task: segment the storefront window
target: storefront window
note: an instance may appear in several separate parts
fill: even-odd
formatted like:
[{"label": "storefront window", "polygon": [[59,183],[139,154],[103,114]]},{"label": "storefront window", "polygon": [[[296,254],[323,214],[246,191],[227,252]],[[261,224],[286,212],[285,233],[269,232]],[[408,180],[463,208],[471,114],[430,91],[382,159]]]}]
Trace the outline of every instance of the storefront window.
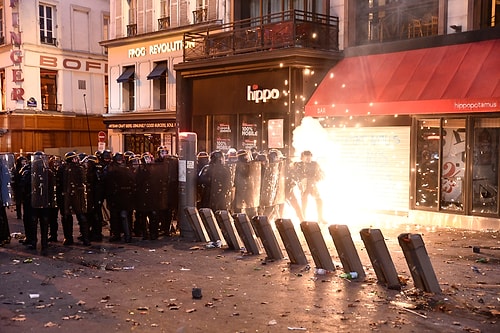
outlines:
[{"label": "storefront window", "polygon": [[425,208],[436,208],[438,201],[438,180],[440,141],[440,121],[436,119],[430,120],[419,120],[417,128],[416,167],[416,187],[415,206]]},{"label": "storefront window", "polygon": [[498,213],[498,196],[499,176],[498,178],[500,125],[500,119],[485,118],[477,120],[474,127],[474,133],[472,173],[472,185],[473,189],[472,196],[472,205],[473,212],[484,213]]},{"label": "storefront window", "polygon": [[448,119],[443,121],[442,140],[441,185],[441,209],[455,211],[464,209],[464,203],[463,194],[465,182],[466,144],[466,132],[465,128],[466,124],[466,119]]}]

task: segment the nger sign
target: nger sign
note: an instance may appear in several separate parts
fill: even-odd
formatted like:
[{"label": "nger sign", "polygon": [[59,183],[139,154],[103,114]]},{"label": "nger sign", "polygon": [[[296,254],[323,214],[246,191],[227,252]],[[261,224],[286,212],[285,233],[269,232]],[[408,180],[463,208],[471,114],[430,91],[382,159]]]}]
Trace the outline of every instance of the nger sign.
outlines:
[{"label": "nger sign", "polygon": [[248,85],[247,88],[247,101],[253,101],[256,103],[261,103],[259,102],[265,103],[269,101],[270,100],[277,100],[280,96],[280,92],[277,88],[267,89],[260,89],[258,85],[257,84],[253,84],[252,86]]}]

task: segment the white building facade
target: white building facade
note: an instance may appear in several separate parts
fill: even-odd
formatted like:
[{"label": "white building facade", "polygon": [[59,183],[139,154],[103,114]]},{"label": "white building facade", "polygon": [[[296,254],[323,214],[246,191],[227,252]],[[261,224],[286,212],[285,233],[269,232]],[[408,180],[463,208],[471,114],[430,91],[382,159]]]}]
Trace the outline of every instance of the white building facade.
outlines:
[{"label": "white building facade", "polygon": [[138,153],[155,150],[159,146],[166,146],[170,152],[175,152],[177,139],[176,110],[177,97],[175,65],[183,61],[183,34],[187,29],[199,28],[211,22],[229,20],[229,15],[225,7],[225,2],[213,1],[173,1],[111,0],[111,12],[110,39],[101,43],[108,49],[109,63],[109,111],[104,120],[108,130],[110,150],[123,151],[129,150]]},{"label": "white building facade", "polygon": [[6,131],[1,139],[2,150],[16,152],[23,151],[45,150],[50,148],[87,146],[86,150],[97,148],[97,133],[103,129],[102,114],[107,112],[107,58],[106,49],[99,45],[100,40],[107,39],[109,27],[109,2],[105,0],[91,0],[84,3],[77,1],[29,1],[11,0],[0,2],[1,20],[0,73],[2,89],[1,109],[2,113],[1,124]]}]

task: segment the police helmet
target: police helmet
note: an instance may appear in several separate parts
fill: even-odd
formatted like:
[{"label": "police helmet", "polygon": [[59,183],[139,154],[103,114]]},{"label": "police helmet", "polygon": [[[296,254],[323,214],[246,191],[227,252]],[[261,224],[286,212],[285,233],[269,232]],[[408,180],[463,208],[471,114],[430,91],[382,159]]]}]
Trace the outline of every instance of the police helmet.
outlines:
[{"label": "police helmet", "polygon": [[152,155],[150,154],[152,153],[146,152],[141,155],[141,159],[142,163],[147,164],[151,163],[153,159]]},{"label": "police helmet", "polygon": [[131,158],[135,156],[135,153],[129,150],[127,152],[126,150],[123,154],[126,162],[127,161],[128,162],[130,158]]},{"label": "police helmet", "polygon": [[110,161],[112,158],[112,154],[110,150],[108,149],[107,149],[103,151],[101,155],[103,160],[106,161]]},{"label": "police helmet", "polygon": [[78,154],[78,157],[81,162],[87,157],[87,154],[82,152]]},{"label": "police helmet", "polygon": [[212,152],[210,156],[210,163],[212,164],[217,163],[221,163],[225,160],[223,158],[223,154],[220,150],[216,150]]},{"label": "police helmet", "polygon": [[250,156],[246,150],[242,149],[241,149],[237,151],[238,161],[247,162],[250,160]]},{"label": "police helmet", "polygon": [[79,157],[78,156],[74,151],[69,151],[71,152],[67,152],[64,156],[64,159],[67,163],[71,163],[75,157]]},{"label": "police helmet", "polygon": [[116,152],[113,156],[113,162],[117,163],[121,163],[124,162],[124,157],[123,153],[120,152]]},{"label": "police helmet", "polygon": [[159,157],[160,156],[163,154],[168,154],[169,151],[168,151],[167,147],[163,146],[159,146],[157,149],[157,153]]},{"label": "police helmet", "polygon": [[97,156],[93,155],[88,155],[88,157],[87,155],[83,161],[84,162],[88,162],[92,163],[97,164],[99,160],[98,160]]}]

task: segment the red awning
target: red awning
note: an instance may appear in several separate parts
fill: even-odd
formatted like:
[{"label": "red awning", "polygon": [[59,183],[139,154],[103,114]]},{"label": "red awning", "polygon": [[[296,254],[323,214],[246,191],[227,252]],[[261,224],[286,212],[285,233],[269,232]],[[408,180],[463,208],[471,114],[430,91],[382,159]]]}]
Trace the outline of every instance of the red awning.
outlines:
[{"label": "red awning", "polygon": [[308,102],[305,109],[307,116],[384,115],[477,112],[500,111],[500,39],[479,42],[383,54],[362,56],[343,59],[329,71]]}]

